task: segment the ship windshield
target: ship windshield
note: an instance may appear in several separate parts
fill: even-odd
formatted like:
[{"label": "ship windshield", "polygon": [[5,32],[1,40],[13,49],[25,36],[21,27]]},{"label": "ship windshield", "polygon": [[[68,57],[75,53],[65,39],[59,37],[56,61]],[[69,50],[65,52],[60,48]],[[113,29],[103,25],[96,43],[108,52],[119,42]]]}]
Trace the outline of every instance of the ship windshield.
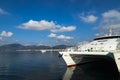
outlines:
[{"label": "ship windshield", "polygon": [[99,37],[94,39],[95,40],[107,39],[119,38],[120,38],[120,36],[107,36],[103,37]]}]

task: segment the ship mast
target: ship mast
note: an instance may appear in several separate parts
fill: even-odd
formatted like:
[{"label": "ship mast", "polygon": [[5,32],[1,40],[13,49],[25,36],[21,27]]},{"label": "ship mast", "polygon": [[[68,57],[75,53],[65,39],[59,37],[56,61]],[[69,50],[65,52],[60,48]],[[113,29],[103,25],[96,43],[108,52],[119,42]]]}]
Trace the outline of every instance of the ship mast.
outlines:
[{"label": "ship mast", "polygon": [[109,28],[109,34],[107,35],[112,36],[112,28]]}]

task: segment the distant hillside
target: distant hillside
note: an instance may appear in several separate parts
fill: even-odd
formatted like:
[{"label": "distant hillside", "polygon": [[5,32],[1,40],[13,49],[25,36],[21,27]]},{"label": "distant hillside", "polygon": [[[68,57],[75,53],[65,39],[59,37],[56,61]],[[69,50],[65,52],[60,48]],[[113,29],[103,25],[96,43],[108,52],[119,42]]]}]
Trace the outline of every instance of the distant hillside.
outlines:
[{"label": "distant hillside", "polygon": [[46,46],[42,45],[38,46],[33,45],[29,46],[24,46],[24,49],[50,49],[50,46]]},{"label": "distant hillside", "polygon": [[8,44],[6,45],[0,46],[0,47],[7,48],[19,48],[24,47],[20,44]]},{"label": "distant hillside", "polygon": [[72,46],[64,45],[57,45],[51,48],[56,49],[65,49],[69,47],[70,47]]},{"label": "distant hillside", "polygon": [[[24,46],[20,44],[14,43],[16,44],[9,44],[0,46],[0,51],[10,51],[21,50],[25,50],[29,49],[33,50],[42,49],[51,49],[51,47],[49,46],[42,45],[38,46],[32,45],[28,46]],[[55,45],[57,46],[53,46],[52,49],[64,49],[68,47],[72,47],[71,46],[63,45]]]},{"label": "distant hillside", "polygon": [[39,49],[51,49],[49,48],[51,47],[42,45],[40,46],[31,46],[33,45],[29,46],[24,46],[20,44],[6,44],[8,45],[4,45],[0,46],[0,51],[8,51],[19,50],[32,49],[30,50]]},{"label": "distant hillside", "polygon": [[10,51],[18,49],[22,49],[24,47],[22,45],[18,44],[8,44],[6,45],[0,46],[0,51]]}]

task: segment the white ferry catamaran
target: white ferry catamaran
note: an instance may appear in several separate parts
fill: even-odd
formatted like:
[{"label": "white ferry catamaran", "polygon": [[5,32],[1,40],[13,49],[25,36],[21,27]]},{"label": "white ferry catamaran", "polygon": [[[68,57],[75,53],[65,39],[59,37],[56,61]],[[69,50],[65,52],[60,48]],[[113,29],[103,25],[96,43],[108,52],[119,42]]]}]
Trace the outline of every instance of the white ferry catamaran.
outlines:
[{"label": "white ferry catamaran", "polygon": [[97,37],[92,41],[90,42],[85,42],[80,44],[75,47],[68,48],[63,51],[61,51],[59,52],[61,56],[62,56],[66,63],[68,67],[75,66],[77,66],[79,64],[83,64],[96,61],[108,60],[109,61],[114,61],[117,68],[120,73],[120,36],[116,35],[112,35],[112,31],[110,29],[110,33],[108,35]]}]

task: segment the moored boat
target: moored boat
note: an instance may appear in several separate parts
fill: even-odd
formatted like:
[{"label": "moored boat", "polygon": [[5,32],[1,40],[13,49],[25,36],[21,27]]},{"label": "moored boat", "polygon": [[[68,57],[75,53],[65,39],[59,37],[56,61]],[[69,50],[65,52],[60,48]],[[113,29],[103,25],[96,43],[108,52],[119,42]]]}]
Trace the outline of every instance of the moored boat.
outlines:
[{"label": "moored boat", "polygon": [[78,44],[77,46],[68,48],[63,51],[59,52],[62,56],[66,63],[68,67],[80,65],[78,64],[84,64],[92,62],[100,61],[104,61],[104,60],[112,62],[114,62],[119,72],[120,70],[120,36],[116,35],[112,35],[111,31],[108,35],[97,37],[90,42],[83,42]]}]

